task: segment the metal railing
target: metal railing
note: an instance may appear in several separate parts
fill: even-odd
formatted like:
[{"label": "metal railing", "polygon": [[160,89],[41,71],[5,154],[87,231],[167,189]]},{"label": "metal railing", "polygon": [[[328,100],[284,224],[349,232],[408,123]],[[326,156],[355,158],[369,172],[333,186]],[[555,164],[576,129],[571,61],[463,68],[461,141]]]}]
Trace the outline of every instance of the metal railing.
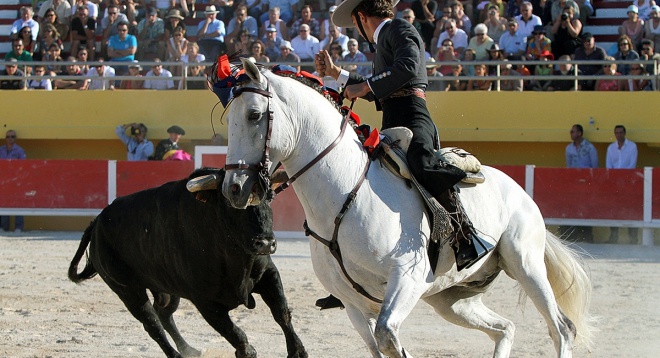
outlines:
[{"label": "metal railing", "polygon": [[[494,82],[494,91],[500,91],[501,81],[512,80],[530,81],[535,80],[572,80],[574,84],[573,89],[577,90],[581,81],[609,80],[634,80],[645,79],[652,82],[652,90],[658,91],[660,87],[659,61],[655,60],[585,61],[550,61],[544,62],[527,60],[523,61],[499,61],[471,61],[467,62],[445,61],[434,62],[438,67],[455,65],[470,66],[478,65],[497,66],[495,75],[487,76],[454,76],[430,77],[429,82],[461,80],[467,81],[488,79]],[[130,65],[138,64],[146,69],[158,63],[171,71],[177,67],[180,74],[169,77],[144,76],[140,77],[123,75],[114,76],[111,80],[118,81],[126,80],[137,81],[153,80],[160,81],[164,80],[183,81],[182,89],[186,89],[187,81],[206,81],[206,77],[196,76],[192,77],[188,76],[188,67],[195,65],[209,67],[214,64],[210,62],[195,63],[142,61],[144,62],[91,61],[87,62],[45,61],[33,61],[29,62],[10,62],[22,68],[40,65],[65,69],[69,65],[83,65],[91,68],[97,65],[102,64],[116,68],[126,68]],[[555,67],[565,64],[570,64],[576,69],[575,74],[583,66],[596,65],[600,66],[612,64],[625,64],[629,65],[637,64],[647,67],[652,64],[653,72],[643,75],[578,75],[574,74],[560,75],[548,75],[538,76],[533,74],[529,76],[509,75],[501,75],[501,69],[499,65],[503,64],[532,66],[543,65],[551,65]],[[109,80],[103,76],[76,75],[38,76],[28,74],[27,70],[20,80],[60,79],[65,80]],[[293,66],[309,66],[312,62],[280,62],[262,64],[266,67],[271,67],[277,64]],[[372,66],[371,62],[336,62],[341,66]],[[0,75],[0,80],[19,80],[16,76]],[[147,73],[144,69],[141,74]],[[9,64],[5,62],[0,65]]]}]

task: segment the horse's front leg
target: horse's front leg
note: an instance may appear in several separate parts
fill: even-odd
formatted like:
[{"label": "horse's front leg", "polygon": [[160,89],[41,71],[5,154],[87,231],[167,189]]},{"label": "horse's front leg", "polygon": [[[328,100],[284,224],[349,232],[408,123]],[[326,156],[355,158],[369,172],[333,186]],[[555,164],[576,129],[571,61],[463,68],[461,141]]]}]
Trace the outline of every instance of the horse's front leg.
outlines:
[{"label": "horse's front leg", "polygon": [[388,281],[385,297],[377,322],[374,335],[380,351],[385,355],[391,358],[411,358],[412,356],[403,349],[398,337],[401,324],[407,317],[413,309],[423,294],[429,287],[432,282],[432,276],[429,270],[423,268],[424,265],[418,265],[412,268],[408,260],[407,264],[394,265]]},{"label": "horse's front leg", "polygon": [[373,358],[386,358],[379,350],[374,337],[374,332],[377,315],[374,313],[364,313],[351,304],[344,302],[347,314],[353,326],[359,334],[367,346]]}]

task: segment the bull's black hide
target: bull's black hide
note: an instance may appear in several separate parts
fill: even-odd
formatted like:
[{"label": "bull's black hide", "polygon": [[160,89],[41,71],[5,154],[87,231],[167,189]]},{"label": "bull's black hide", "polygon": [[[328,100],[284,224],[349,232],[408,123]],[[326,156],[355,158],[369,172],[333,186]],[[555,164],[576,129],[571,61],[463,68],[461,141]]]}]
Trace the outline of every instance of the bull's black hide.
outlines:
[{"label": "bull's black hide", "polygon": [[[76,284],[98,274],[119,297],[168,357],[197,356],[201,353],[191,347],[181,336],[172,317],[181,297],[188,299],[196,306],[207,322],[236,348],[236,357],[256,357],[256,351],[249,343],[244,332],[231,321],[228,312],[241,304],[253,309],[256,303],[251,293],[258,293],[269,307],[273,316],[284,332],[289,357],[308,357],[294,330],[279,274],[269,255],[276,249],[272,229],[272,210],[266,203],[243,210],[231,208],[219,189],[189,193],[186,188],[187,180],[181,180],[119,198],[103,210],[84,232],[80,245],[70,265],[68,275]],[[216,173],[218,183],[223,183],[224,170],[208,169],[194,171],[190,178]],[[78,274],[78,265],[89,245],[89,255],[85,268]],[[178,349],[174,349],[168,341],[165,331],[169,333]],[[151,304],[146,289],[151,291],[155,299]]]}]

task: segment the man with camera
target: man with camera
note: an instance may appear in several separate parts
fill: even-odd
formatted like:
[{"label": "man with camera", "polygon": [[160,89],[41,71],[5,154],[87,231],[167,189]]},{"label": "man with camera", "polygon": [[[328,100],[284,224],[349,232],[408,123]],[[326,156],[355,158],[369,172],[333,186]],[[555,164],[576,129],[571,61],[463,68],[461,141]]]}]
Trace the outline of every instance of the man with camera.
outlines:
[{"label": "man with camera", "polygon": [[[120,140],[127,146],[127,161],[145,161],[154,154],[154,148],[153,143],[147,140],[147,127],[142,123],[131,123],[118,126],[115,131]],[[128,128],[130,128],[130,136],[125,133]]]}]

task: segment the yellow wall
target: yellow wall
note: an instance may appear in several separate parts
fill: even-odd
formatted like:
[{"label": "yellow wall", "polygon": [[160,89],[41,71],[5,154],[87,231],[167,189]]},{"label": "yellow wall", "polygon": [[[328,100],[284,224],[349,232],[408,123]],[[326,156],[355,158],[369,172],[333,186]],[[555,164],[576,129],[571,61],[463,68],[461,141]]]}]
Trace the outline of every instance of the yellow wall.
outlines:
[{"label": "yellow wall", "polygon": [[[585,126],[585,136],[598,147],[600,163],[604,165],[606,146],[614,140],[613,127],[617,124],[625,124],[628,130],[628,138],[638,143],[639,155],[638,166],[660,166],[660,123],[657,102],[660,97],[656,92],[630,93],[600,93],[576,92],[546,93],[526,92],[520,93],[430,92],[427,99],[432,115],[440,129],[443,146],[460,146],[476,154],[486,164],[534,164],[541,166],[564,166],[564,148],[570,140],[569,129],[576,122]],[[126,159],[126,149],[115,136],[114,129],[118,124],[143,121],[149,128],[149,138],[155,142],[166,137],[166,129],[173,124],[181,125],[188,132],[182,141],[183,148],[192,153],[194,145],[209,145],[213,132],[211,126],[211,110],[218,100],[210,91],[117,91],[58,91],[0,92],[0,123],[3,129],[15,129],[18,133],[18,143],[25,148],[30,159]],[[91,218],[26,217],[26,229],[83,230]],[[374,109],[373,104],[358,100],[354,109],[365,122],[377,127],[380,123],[380,115]],[[215,130],[226,138],[226,126],[219,123],[223,107],[217,106],[213,114]],[[594,127],[589,125],[589,117],[594,117]]]},{"label": "yellow wall", "polygon": [[[617,124],[625,124],[628,130],[628,138],[639,144],[639,166],[660,166],[660,125],[657,101],[660,97],[656,92],[630,93],[564,92],[547,93],[529,92],[518,93],[504,92],[430,92],[428,96],[428,106],[440,130],[443,146],[461,146],[479,156],[485,164],[535,164],[539,166],[564,166],[564,148],[570,140],[569,131],[572,124],[579,123],[585,127],[585,137],[596,144],[603,166],[607,144],[613,141],[613,127]],[[26,92],[2,91],[0,98],[0,122],[4,129],[15,129],[18,133],[18,143],[25,148],[30,158],[55,159],[125,159],[125,147],[114,135],[115,126],[122,123],[143,122],[149,127],[149,138],[155,142],[166,137],[166,128],[173,124],[181,125],[187,133],[182,142],[184,149],[192,152],[194,145],[209,145],[213,132],[211,126],[211,110],[218,100],[210,91],[80,91]],[[355,109],[362,119],[373,126],[380,126],[380,115],[371,103],[357,101]],[[213,115],[213,123],[217,132],[226,137],[226,126],[219,122],[223,107],[217,106]],[[594,118],[594,126],[589,125],[590,116]]]}]

